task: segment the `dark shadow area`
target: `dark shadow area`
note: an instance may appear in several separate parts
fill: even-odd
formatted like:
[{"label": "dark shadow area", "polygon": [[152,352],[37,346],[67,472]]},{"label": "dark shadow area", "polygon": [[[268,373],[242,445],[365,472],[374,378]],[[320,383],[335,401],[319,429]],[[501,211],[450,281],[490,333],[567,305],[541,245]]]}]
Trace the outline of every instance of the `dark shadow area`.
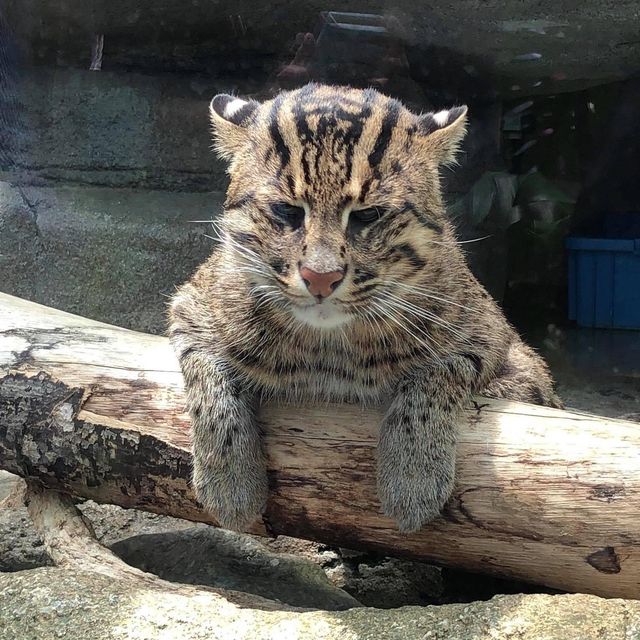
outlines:
[{"label": "dark shadow area", "polygon": [[168,581],[207,586],[221,589],[250,593],[297,607],[330,610],[343,610],[359,605],[358,601],[330,583],[319,566],[294,556],[271,553],[260,543],[248,536],[210,527],[202,526],[177,532],[141,535],[126,539],[112,545],[111,549],[126,562],[144,571],[151,572]]},{"label": "dark shadow area", "polygon": [[387,557],[380,554],[354,551],[306,543],[302,557],[294,539],[282,538],[271,543],[245,535],[205,526],[200,526],[180,531],[138,535],[118,541],[110,547],[122,560],[135,567],[170,581],[254,594],[292,606],[328,610],[341,610],[361,605],[386,609],[409,605],[420,606],[470,602],[490,599],[499,594],[538,593],[560,593],[559,591],[523,582],[439,567],[423,563]]}]

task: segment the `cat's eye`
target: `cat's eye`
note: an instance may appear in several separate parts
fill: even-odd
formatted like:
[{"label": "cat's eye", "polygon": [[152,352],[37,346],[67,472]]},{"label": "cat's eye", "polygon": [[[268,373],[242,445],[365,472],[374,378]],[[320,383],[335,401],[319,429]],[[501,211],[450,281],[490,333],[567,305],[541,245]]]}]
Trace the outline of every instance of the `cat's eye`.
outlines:
[{"label": "cat's eye", "polygon": [[301,207],[296,207],[295,205],[284,202],[277,202],[271,205],[271,210],[276,218],[281,222],[283,222],[294,230],[299,229],[304,223],[305,210]]},{"label": "cat's eye", "polygon": [[374,207],[366,209],[355,210],[350,213],[350,219],[360,224],[369,224],[376,221],[380,218],[380,213],[379,209]]},{"label": "cat's eye", "polygon": [[305,210],[304,208],[286,203],[276,203],[271,205],[271,209],[275,217],[282,222],[288,225],[294,230],[298,229],[303,225],[305,217]]}]

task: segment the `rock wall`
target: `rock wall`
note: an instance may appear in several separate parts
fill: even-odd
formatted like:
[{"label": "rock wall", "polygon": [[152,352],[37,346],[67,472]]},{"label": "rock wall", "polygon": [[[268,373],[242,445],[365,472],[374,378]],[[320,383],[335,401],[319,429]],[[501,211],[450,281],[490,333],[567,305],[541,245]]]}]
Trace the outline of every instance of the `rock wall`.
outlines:
[{"label": "rock wall", "polygon": [[168,297],[211,252],[210,225],[203,222],[220,212],[222,195],[218,193],[173,193],[161,191],[69,186],[48,187],[16,186],[0,181],[0,291],[106,322],[153,333],[163,333],[165,329],[165,313]]},{"label": "rock wall", "polygon": [[89,70],[33,67],[23,74],[16,85],[11,109],[18,115],[13,130],[10,157],[0,157],[6,179],[22,184],[56,182],[185,191],[223,190],[226,184],[225,167],[211,150],[208,120],[208,102],[216,92],[234,88],[224,83],[169,74],[154,76],[130,73],[93,72]]}]

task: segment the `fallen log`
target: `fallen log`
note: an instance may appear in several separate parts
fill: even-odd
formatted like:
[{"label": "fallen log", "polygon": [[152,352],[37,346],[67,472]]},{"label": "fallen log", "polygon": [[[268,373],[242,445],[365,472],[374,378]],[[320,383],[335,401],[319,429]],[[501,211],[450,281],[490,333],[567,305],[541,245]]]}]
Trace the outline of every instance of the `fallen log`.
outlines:
[{"label": "fallen log", "polygon": [[[270,498],[265,517],[251,532],[266,535],[286,534],[346,547],[372,549],[440,564],[530,581],[564,590],[614,597],[640,598],[640,430],[637,424],[511,402],[482,399],[464,413],[460,426],[457,489],[442,517],[416,534],[399,534],[392,521],[381,514],[375,491],[375,441],[380,412],[352,406],[296,407],[272,404],[262,408],[269,462]],[[188,424],[179,367],[167,339],[111,326],[0,294],[0,467],[68,495],[215,524],[211,517],[200,509],[189,486],[190,461]]]}]

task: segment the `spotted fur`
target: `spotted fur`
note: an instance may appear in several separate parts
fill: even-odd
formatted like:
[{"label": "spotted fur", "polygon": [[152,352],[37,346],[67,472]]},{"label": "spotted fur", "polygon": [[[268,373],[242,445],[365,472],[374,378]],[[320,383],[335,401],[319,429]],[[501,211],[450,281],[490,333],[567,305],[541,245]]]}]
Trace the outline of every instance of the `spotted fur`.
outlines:
[{"label": "spotted fur", "polygon": [[[405,531],[415,530],[437,516],[453,490],[457,415],[475,392],[558,407],[546,365],[516,334],[491,298],[471,274],[443,209],[438,168],[452,162],[465,131],[466,108],[458,107],[435,114],[415,115],[398,102],[371,90],[356,90],[311,84],[262,104],[222,95],[211,101],[211,114],[217,151],[229,161],[230,184],[223,214],[216,225],[220,241],[209,259],[177,293],[172,303],[170,335],[184,373],[193,428],[194,483],[198,498],[226,527],[243,528],[262,513],[267,494],[264,454],[255,415],[258,402],[275,395],[291,399],[381,403],[385,408],[378,449],[378,486],[382,508]],[[314,298],[300,274],[303,267],[319,273],[341,272],[344,276],[330,296]]]}]

